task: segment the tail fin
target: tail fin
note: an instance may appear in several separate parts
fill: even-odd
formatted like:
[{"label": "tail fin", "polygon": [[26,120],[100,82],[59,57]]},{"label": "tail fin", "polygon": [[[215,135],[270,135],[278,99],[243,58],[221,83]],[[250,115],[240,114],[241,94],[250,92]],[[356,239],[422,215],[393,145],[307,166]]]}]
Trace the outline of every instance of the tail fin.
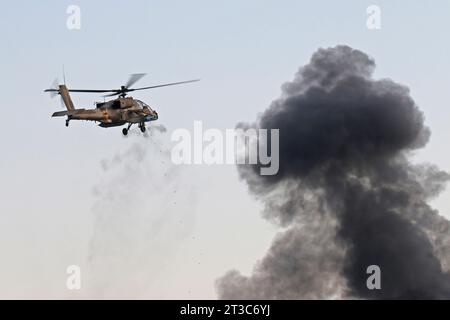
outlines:
[{"label": "tail fin", "polygon": [[59,92],[68,111],[76,110],[70,96],[69,92],[66,86],[67,85],[59,85]]}]

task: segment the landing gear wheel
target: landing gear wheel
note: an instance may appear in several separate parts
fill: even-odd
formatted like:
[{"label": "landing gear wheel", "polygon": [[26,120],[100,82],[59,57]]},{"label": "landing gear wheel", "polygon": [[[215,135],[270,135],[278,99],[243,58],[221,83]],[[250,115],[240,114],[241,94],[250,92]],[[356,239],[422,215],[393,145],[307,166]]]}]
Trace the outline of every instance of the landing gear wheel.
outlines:
[{"label": "landing gear wheel", "polygon": [[69,125],[69,120],[66,120],[65,125],[67,128]]},{"label": "landing gear wheel", "polygon": [[146,128],[143,124],[140,128],[141,132],[144,133],[146,132]]},{"label": "landing gear wheel", "polygon": [[128,129],[127,128],[123,128],[122,131],[122,132],[125,137],[128,133]]}]

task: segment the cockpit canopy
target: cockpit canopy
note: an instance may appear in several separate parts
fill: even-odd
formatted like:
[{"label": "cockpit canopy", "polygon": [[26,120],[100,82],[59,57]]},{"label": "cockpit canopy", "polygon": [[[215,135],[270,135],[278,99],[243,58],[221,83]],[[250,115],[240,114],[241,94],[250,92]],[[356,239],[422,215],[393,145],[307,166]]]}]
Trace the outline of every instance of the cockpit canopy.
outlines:
[{"label": "cockpit canopy", "polygon": [[141,109],[145,108],[145,107],[150,109],[150,107],[144,102],[140,100],[135,99],[135,103],[136,102],[138,107],[143,108]]}]

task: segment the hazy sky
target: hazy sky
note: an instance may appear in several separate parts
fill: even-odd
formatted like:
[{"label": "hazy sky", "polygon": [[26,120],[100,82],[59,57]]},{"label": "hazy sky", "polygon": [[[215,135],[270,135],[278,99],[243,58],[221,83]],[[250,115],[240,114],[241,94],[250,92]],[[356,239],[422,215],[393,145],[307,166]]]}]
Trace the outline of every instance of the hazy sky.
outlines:
[{"label": "hazy sky", "polygon": [[[174,166],[170,164],[170,131],[179,128],[192,129],[194,120],[201,120],[206,128],[234,128],[237,122],[254,120],[280,93],[280,84],[291,79],[299,67],[306,63],[317,48],[345,44],[366,52],[377,61],[375,77],[392,79],[409,87],[412,96],[423,111],[432,134],[429,144],[416,155],[417,161],[429,161],[450,172],[448,120],[450,116],[450,44],[447,33],[450,28],[450,1],[434,1],[432,5],[407,1],[314,1],[194,1],[5,1],[0,12],[2,113],[4,120],[0,129],[1,162],[0,245],[2,256],[0,268],[0,298],[98,298],[111,297],[134,298],[215,298],[214,281],[229,269],[236,268],[246,274],[266,251],[277,229],[260,217],[261,204],[250,196],[233,166]],[[158,111],[160,118],[155,124],[162,124],[169,130],[146,138],[137,133],[123,138],[119,128],[103,129],[91,123],[73,121],[67,129],[62,118],[50,119],[51,113],[61,109],[58,99],[52,99],[43,92],[60,73],[65,64],[67,86],[75,88],[115,88],[124,83],[129,73],[144,72],[149,74],[138,83],[146,85],[197,78],[203,79],[198,83],[134,94]],[[82,274],[82,288],[78,292],[66,289],[66,267],[72,264],[80,265]],[[381,7],[381,30],[368,30],[366,9],[371,3]],[[81,30],[69,30],[66,26],[68,5],[78,5],[81,10]],[[450,218],[450,192],[446,191],[433,205]],[[91,107],[99,96],[73,94],[76,107]]]}]

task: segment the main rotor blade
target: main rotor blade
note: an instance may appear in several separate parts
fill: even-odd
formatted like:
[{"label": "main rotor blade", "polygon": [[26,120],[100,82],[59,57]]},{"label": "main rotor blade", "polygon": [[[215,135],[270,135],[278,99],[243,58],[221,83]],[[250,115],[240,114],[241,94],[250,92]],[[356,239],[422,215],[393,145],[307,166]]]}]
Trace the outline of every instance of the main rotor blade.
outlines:
[{"label": "main rotor blade", "polygon": [[45,89],[44,92],[48,92],[52,93],[55,92],[59,92],[59,90],[57,89]]},{"label": "main rotor blade", "polygon": [[[113,96],[133,91],[144,90],[157,88],[176,85],[183,84],[200,81],[200,79],[191,80],[171,83],[144,87],[134,89],[130,89],[127,87],[124,89],[102,89],[98,90],[86,89],[68,89],[69,92],[84,93],[112,93],[104,96],[106,97]],[[132,74],[126,86],[133,85],[137,81],[142,78],[145,74]],[[55,89],[51,88],[53,89],[47,89],[43,92],[59,93],[59,89]]]},{"label": "main rotor blade", "polygon": [[143,73],[140,73],[138,74],[131,74],[126,84],[125,83],[125,88],[129,88],[130,87],[138,81],[147,74]]},{"label": "main rotor blade", "polygon": [[133,91],[144,90],[156,88],[168,86],[170,86],[182,84],[194,82],[200,81],[200,79],[194,79],[196,80],[191,80],[179,82],[164,84],[152,86],[147,87],[143,87],[134,89],[129,89],[126,91]]},{"label": "main rotor blade", "polygon": [[[99,93],[112,92],[116,92],[120,93],[121,90],[120,89],[104,90],[98,90],[80,89],[68,89],[69,92],[89,93]],[[59,89],[47,89],[43,91],[46,92],[59,92]]]},{"label": "main rotor blade", "polygon": [[110,97],[115,96],[121,94],[121,93],[119,90],[118,92],[110,93],[112,94],[103,95],[103,97]]},{"label": "main rotor blade", "polygon": [[111,92],[115,92],[119,91],[117,89],[107,90],[92,90],[86,89],[88,90],[82,89],[68,89],[69,92],[92,93],[100,93]]}]

